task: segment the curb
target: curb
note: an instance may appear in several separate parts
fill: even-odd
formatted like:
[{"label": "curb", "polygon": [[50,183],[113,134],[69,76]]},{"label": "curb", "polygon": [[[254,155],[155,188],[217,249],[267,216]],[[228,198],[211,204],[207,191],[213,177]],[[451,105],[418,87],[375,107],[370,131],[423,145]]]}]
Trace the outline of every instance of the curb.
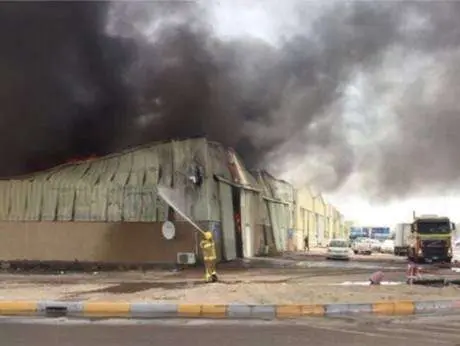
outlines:
[{"label": "curb", "polygon": [[300,304],[278,305],[252,305],[240,304],[218,305],[145,303],[113,302],[81,302],[47,301],[0,301],[0,316],[58,317],[91,318],[124,318],[147,319],[183,318],[258,319],[271,320],[275,319],[309,317],[314,316],[318,317],[355,314],[400,315],[412,315],[422,313],[460,309],[460,300],[410,301],[388,301],[369,303],[337,304],[326,304],[306,305]]}]

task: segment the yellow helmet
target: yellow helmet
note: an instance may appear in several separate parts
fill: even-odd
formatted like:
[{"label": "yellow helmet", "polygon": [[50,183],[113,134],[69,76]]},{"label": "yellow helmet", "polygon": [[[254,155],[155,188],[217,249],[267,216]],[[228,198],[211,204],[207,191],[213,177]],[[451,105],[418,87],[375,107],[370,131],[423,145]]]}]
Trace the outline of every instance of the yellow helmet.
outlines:
[{"label": "yellow helmet", "polygon": [[212,238],[212,233],[208,231],[204,232],[204,238],[207,240],[211,240]]}]

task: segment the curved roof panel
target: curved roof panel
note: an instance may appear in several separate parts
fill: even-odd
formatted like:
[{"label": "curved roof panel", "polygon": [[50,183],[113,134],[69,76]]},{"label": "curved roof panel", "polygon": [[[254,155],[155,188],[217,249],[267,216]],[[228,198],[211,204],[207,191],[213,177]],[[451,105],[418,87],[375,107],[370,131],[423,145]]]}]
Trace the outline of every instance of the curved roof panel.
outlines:
[{"label": "curved roof panel", "polygon": [[165,220],[167,207],[163,200],[157,197],[156,184],[171,186],[173,180],[177,186],[188,176],[186,170],[191,160],[204,163],[206,139],[192,139],[178,142],[157,143],[112,155],[76,163],[67,164],[42,172],[16,178],[0,180],[0,220],[21,221],[147,221]]}]

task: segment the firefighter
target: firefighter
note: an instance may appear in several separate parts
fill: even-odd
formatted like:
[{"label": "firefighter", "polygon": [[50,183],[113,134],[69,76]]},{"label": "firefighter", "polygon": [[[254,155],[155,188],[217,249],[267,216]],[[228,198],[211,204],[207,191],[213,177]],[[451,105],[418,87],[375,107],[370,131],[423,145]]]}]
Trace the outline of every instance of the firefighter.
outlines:
[{"label": "firefighter", "polygon": [[205,278],[206,282],[216,282],[218,278],[216,272],[216,255],[215,244],[213,240],[212,233],[206,230],[203,235],[203,240],[199,243],[202,250],[203,257],[205,269]]}]

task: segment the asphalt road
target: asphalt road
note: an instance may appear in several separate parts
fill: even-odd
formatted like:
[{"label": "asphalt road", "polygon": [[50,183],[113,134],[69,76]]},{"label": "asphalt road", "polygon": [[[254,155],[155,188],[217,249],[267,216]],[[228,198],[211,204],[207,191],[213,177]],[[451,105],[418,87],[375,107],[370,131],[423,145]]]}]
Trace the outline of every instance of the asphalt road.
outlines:
[{"label": "asphalt road", "polygon": [[460,315],[440,316],[395,320],[372,318],[355,320],[351,318],[335,319],[314,319],[280,322],[224,322],[202,321],[180,321],[160,322],[122,321],[79,322],[63,320],[26,320],[0,319],[0,336],[2,345],[15,346],[127,346],[148,346],[165,344],[178,345],[186,345],[197,344],[203,346],[233,346],[284,345],[289,346],[311,344],[318,346],[334,346],[338,343],[342,346],[395,346],[404,345],[431,346],[435,344],[456,346],[460,346]]}]

